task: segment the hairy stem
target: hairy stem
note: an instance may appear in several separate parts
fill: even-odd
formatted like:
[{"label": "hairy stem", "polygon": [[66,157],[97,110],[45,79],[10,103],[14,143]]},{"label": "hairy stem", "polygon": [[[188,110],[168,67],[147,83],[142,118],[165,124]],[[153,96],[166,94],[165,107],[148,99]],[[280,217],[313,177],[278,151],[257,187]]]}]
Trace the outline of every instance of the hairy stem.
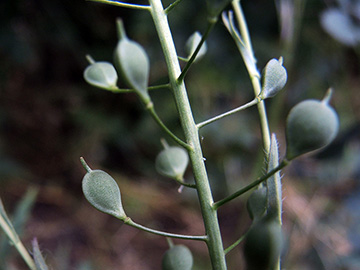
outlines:
[{"label": "hairy stem", "polygon": [[170,82],[172,87],[175,100],[179,113],[181,123],[187,143],[193,148],[188,150],[189,156],[191,161],[196,183],[204,224],[208,239],[207,244],[212,265],[214,270],[223,270],[227,269],[226,264],[225,257],[216,210],[212,208],[213,199],[201,149],[198,131],[192,113],[185,85],[183,79],[178,80],[181,72],[177,54],[166,14],[162,5],[161,0],[150,0],[151,8],[151,13],[159,38],[165,58],[168,69]]},{"label": "hairy stem", "polygon": [[[240,3],[240,0],[233,0],[232,4],[239,26],[241,36],[244,43],[247,48],[248,52],[250,52],[253,59],[255,58],[247,25]],[[257,104],[260,120],[261,129],[263,141],[263,146],[267,157],[269,152],[271,139],[269,128],[266,111],[265,107],[265,103],[266,102],[262,101]],[[254,93],[256,97],[261,93],[261,87],[260,78],[249,71],[250,78],[253,86]]]}]

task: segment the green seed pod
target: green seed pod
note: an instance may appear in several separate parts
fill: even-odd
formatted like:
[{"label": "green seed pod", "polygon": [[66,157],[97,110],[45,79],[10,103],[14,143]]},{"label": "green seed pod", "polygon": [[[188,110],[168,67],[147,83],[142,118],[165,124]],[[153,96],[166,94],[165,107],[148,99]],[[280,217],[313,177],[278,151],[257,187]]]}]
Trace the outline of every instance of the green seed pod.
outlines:
[{"label": "green seed pod", "polygon": [[338,117],[334,109],[328,105],[330,95],[329,93],[323,101],[315,100],[308,100],[301,102],[294,107],[290,112],[287,119],[286,130],[286,144],[287,142],[286,157],[288,160],[292,160],[298,156],[311,151],[319,149],[326,146],[331,143],[338,133],[339,123]]},{"label": "green seed pod", "polygon": [[262,75],[262,89],[260,95],[261,98],[264,99],[274,97],[285,85],[287,81],[287,73],[286,69],[282,66],[283,61],[281,56],[279,60],[275,59],[271,59],[267,64],[264,69]]},{"label": "green seed pod", "polygon": [[265,215],[267,208],[268,199],[267,196],[267,188],[264,186],[262,186],[252,192],[247,201],[247,209],[251,219],[256,220],[260,219],[261,218]]},{"label": "green seed pod", "polygon": [[120,70],[128,84],[138,93],[145,102],[150,101],[150,98],[148,94],[148,85],[150,65],[148,56],[142,46],[136,42],[129,39],[126,35],[121,21],[119,19],[118,24],[119,31],[121,34],[120,39],[114,53],[114,59],[116,67]]},{"label": "green seed pod", "polygon": [[117,85],[118,76],[116,71],[113,65],[107,62],[94,62],[87,67],[84,72],[84,79],[91,85],[101,88],[110,90],[115,89],[117,89],[116,83]]},{"label": "green seed pod", "polygon": [[182,180],[183,176],[188,165],[189,159],[187,152],[183,148],[172,146],[173,147],[168,147],[161,151],[158,155],[155,163],[157,171],[161,174],[168,177],[175,179]]},{"label": "green seed pod", "polygon": [[266,217],[261,220],[255,223],[250,229],[245,239],[244,248],[244,255],[246,262],[248,270],[268,270],[272,269],[280,257],[282,249],[283,240],[280,223],[276,222],[271,218]]},{"label": "green seed pod", "polygon": [[[197,31],[193,33],[188,39],[185,46],[185,50],[188,55],[188,58],[190,58],[195,51],[200,42],[202,38],[201,34]],[[195,59],[195,61],[197,61],[203,57],[206,54],[207,48],[206,42],[204,42],[204,43],[201,47]]]},{"label": "green seed pod", "polygon": [[88,170],[82,181],[82,187],[84,195],[91,205],[100,211],[114,216],[119,219],[124,220],[126,217],[122,204],[121,200],[121,196],[119,187],[114,179],[110,175],[105,172],[101,170]]},{"label": "green seed pod", "polygon": [[162,270],[190,270],[192,269],[193,261],[193,257],[190,250],[185,246],[183,245],[176,245],[167,250],[163,257],[162,262]]}]

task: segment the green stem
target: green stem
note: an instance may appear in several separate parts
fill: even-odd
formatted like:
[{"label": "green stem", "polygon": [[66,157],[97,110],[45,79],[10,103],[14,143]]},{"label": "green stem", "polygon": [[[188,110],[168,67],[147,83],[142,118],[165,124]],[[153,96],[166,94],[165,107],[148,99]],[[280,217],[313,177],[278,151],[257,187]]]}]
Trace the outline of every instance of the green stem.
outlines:
[{"label": "green stem", "polygon": [[[251,55],[252,59],[255,61],[254,51],[253,50],[249,33],[245,17],[240,4],[240,0],[232,0],[232,4],[239,26],[241,37],[248,51]],[[269,152],[271,139],[268,121],[267,118],[266,110],[264,101],[262,101],[257,104],[260,119],[260,123],[263,141],[263,146],[267,157]],[[261,87],[260,78],[254,74],[249,70],[250,77],[253,87],[254,93],[256,97],[261,93]]]},{"label": "green stem", "polygon": [[225,204],[245,193],[260,184],[265,181],[270,177],[285,167],[291,162],[285,159],[279,164],[279,166],[270,171],[266,174],[243,188],[223,199],[213,204],[213,208],[216,209]]},{"label": "green stem", "polygon": [[91,173],[92,171],[92,170],[86,162],[84,158],[82,157],[80,157],[80,161],[82,165],[87,172],[87,173]]},{"label": "green stem", "polygon": [[150,10],[150,6],[146,5],[142,5],[127,3],[122,2],[118,1],[106,0],[88,0],[91,1],[106,4],[122,7],[134,9],[143,10]]},{"label": "green stem", "polygon": [[243,241],[246,236],[247,233],[246,233],[243,235],[236,241],[224,250],[224,251],[226,255],[237,246]]},{"label": "green stem", "polygon": [[258,98],[256,98],[250,102],[247,103],[234,109],[224,113],[216,116],[207,120],[197,124],[197,128],[199,129],[207,125],[223,118],[231,115],[235,113],[248,108],[254,105],[259,103],[262,100]]},{"label": "green stem", "polygon": [[181,179],[173,178],[176,182],[183,186],[190,188],[195,188],[196,190],[196,184],[193,184],[184,182],[184,179]]},{"label": "green stem", "polygon": [[218,20],[212,20],[208,22],[208,25],[206,30],[203,36],[196,49],[190,58],[187,62],[186,65],[178,78],[179,83],[180,82],[183,81],[188,71],[195,60],[197,55],[208,36],[215,25],[217,21]]},{"label": "green stem", "polygon": [[169,14],[169,12],[171,12],[173,8],[174,8],[183,0],[177,0],[175,1],[166,8],[165,9],[165,14]]},{"label": "green stem", "polygon": [[136,223],[131,218],[127,217],[124,221],[125,224],[144,231],[157,235],[173,238],[188,240],[207,241],[207,236],[205,235],[198,236],[188,235],[177,234],[169,233],[157,230],[152,229]]},{"label": "green stem", "polygon": [[178,138],[175,134],[170,131],[162,121],[157,114],[154,108],[154,106],[152,102],[149,102],[146,106],[146,108],[154,119],[165,132],[176,142],[187,150],[192,149],[190,145],[186,143],[182,140]]},{"label": "green stem", "polygon": [[[116,88],[118,87],[110,88],[104,88],[100,87],[98,88],[104,89],[110,91],[114,93],[135,93],[137,92],[133,89],[125,88]],[[169,90],[170,86],[169,83],[165,84],[157,85],[153,86],[149,86],[148,89],[150,91],[162,89],[168,88]]]},{"label": "green stem", "polygon": [[188,149],[189,156],[191,161],[194,175],[197,187],[198,196],[202,213],[205,228],[207,235],[207,245],[213,269],[216,270],[227,270],[225,257],[216,210],[212,208],[213,199],[206,170],[200,143],[199,134],[192,113],[185,85],[183,79],[179,79],[181,71],[174,43],[168,21],[162,5],[161,0],[150,0],[151,6],[151,13],[159,38],[165,58],[168,69],[170,81],[173,91],[175,100],[179,113],[180,120],[186,139],[187,144],[193,149]]}]

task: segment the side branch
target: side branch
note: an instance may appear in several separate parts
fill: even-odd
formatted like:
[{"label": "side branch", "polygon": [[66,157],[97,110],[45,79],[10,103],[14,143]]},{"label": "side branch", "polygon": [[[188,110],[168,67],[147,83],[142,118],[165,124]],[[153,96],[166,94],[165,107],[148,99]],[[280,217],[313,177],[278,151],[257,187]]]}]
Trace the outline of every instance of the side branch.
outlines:
[{"label": "side branch", "polygon": [[250,184],[234,193],[227,197],[213,204],[213,208],[216,209],[228,202],[236,198],[255,187],[265,181],[270,177],[285,167],[291,162],[285,159],[277,166],[277,167],[270,171],[266,174]]},{"label": "side branch", "polygon": [[129,217],[124,220],[124,223],[128,225],[147,232],[158,235],[167,237],[174,238],[189,240],[206,241],[207,241],[208,237],[205,235],[195,236],[193,235],[189,235],[175,234],[161,231],[152,229],[136,223],[131,219]]},{"label": "side branch", "polygon": [[188,71],[195,60],[197,55],[201,48],[204,43],[215,25],[217,21],[218,20],[212,20],[214,21],[209,21],[208,24],[207,28],[203,36],[196,49],[187,62],[186,65],[180,75],[177,80],[178,82],[182,82],[184,79]]},{"label": "side branch", "polygon": [[120,1],[106,0],[87,0],[90,1],[106,4],[122,7],[141,10],[146,10],[150,11],[151,7],[148,5],[140,5],[136,4],[126,3]]},{"label": "side branch", "polygon": [[227,116],[229,116],[235,113],[250,107],[259,103],[262,100],[259,98],[255,98],[255,99],[245,104],[234,109],[219,115],[202,122],[197,124],[197,128],[199,129],[207,125],[223,118]]},{"label": "side branch", "polygon": [[146,108],[154,119],[165,132],[176,142],[187,150],[192,150],[192,147],[188,144],[179,138],[172,132],[166,126],[159,117],[154,108],[154,106],[152,102],[148,102],[150,103],[146,104]]}]

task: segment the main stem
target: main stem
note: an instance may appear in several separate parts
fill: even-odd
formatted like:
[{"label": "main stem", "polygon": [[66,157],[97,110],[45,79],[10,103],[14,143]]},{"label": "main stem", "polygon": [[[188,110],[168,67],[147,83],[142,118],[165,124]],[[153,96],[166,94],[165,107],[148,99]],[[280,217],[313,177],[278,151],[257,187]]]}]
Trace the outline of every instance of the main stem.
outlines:
[{"label": "main stem", "polygon": [[168,68],[170,83],[172,87],[174,96],[177,106],[182,127],[183,128],[186,141],[191,147],[188,151],[192,166],[196,182],[198,195],[199,199],[205,228],[208,238],[206,242],[211,260],[212,266],[214,270],[227,270],[220,230],[216,210],[212,208],[213,200],[200,144],[198,130],[194,121],[185,85],[183,80],[178,81],[177,78],[180,76],[181,72],[174,43],[166,14],[162,5],[161,0],[150,0],[151,9],[151,13],[159,38]]}]

